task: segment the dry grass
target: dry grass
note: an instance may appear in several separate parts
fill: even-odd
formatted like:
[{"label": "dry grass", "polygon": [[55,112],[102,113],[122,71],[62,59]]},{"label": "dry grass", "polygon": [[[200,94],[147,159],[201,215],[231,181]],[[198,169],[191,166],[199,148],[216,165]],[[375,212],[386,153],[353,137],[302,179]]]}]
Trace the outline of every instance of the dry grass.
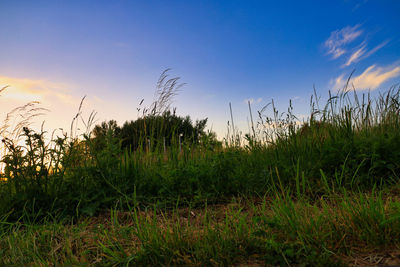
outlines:
[{"label": "dry grass", "polygon": [[[23,264],[27,266],[34,266],[62,264],[85,265],[121,265],[124,259],[132,258],[131,265],[141,265],[149,257],[158,250],[164,251],[165,246],[174,246],[178,254],[167,256],[160,263],[169,265],[182,264],[192,266],[214,265],[257,266],[271,266],[264,258],[269,251],[260,246],[255,250],[250,248],[255,240],[262,243],[272,239],[286,246],[308,247],[316,249],[321,245],[327,250],[331,251],[330,262],[341,262],[348,266],[392,266],[400,263],[400,242],[395,240],[381,246],[362,241],[358,232],[363,230],[354,225],[351,214],[343,212],[342,205],[336,201],[316,203],[312,205],[301,202],[292,203],[298,219],[297,232],[291,232],[278,209],[285,205],[275,199],[266,201],[237,199],[227,204],[211,205],[205,208],[196,208],[192,209],[187,207],[164,211],[135,209],[128,212],[120,212],[116,210],[107,211],[98,216],[81,219],[77,223],[64,225],[51,223],[40,226],[26,226],[3,237],[0,244],[3,249],[2,256],[2,264]],[[212,256],[208,261],[200,256],[210,249],[216,249],[230,260],[224,263],[224,257]],[[234,243],[240,253],[236,255],[231,250],[223,251],[226,240]],[[316,220],[323,215],[324,221],[319,229],[311,229]],[[297,262],[288,255],[288,263],[292,266],[302,262]],[[327,235],[339,235],[331,240],[323,239]],[[273,225],[274,217],[283,220],[277,225]],[[316,243],[308,243],[304,240],[310,238],[315,238]],[[319,265],[319,255],[315,255],[314,264]],[[343,232],[329,233],[333,227]],[[214,243],[213,239],[219,236],[224,238]],[[261,236],[255,236],[260,230],[265,234]],[[385,203],[389,210],[390,205]]]}]

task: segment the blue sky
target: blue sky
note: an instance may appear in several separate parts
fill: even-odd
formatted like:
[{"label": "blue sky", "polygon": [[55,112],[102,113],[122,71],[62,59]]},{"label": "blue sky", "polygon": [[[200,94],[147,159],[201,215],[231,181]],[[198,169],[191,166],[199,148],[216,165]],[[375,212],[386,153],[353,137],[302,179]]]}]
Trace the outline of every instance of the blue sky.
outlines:
[{"label": "blue sky", "polygon": [[51,111],[44,118],[49,128],[68,127],[83,95],[87,95],[85,109],[88,115],[92,109],[98,111],[97,120],[116,119],[121,123],[136,118],[138,105],[143,97],[147,106],[151,103],[158,77],[165,68],[172,68],[170,76],[180,76],[182,82],[187,83],[174,101],[178,113],[196,119],[209,118],[209,125],[223,138],[229,116],[229,102],[231,102],[236,123],[243,131],[247,131],[247,99],[251,100],[256,111],[274,99],[281,110],[285,110],[290,99],[294,100],[295,112],[301,116],[308,113],[308,103],[314,85],[319,95],[327,95],[328,90],[338,90],[354,69],[352,84],[359,90],[370,90],[376,93],[387,90],[390,86],[400,82],[400,22],[398,18],[400,2],[384,0],[378,1],[203,1],[17,1],[1,0],[0,5],[0,86],[11,85],[0,98],[0,115],[27,101],[38,100]]}]

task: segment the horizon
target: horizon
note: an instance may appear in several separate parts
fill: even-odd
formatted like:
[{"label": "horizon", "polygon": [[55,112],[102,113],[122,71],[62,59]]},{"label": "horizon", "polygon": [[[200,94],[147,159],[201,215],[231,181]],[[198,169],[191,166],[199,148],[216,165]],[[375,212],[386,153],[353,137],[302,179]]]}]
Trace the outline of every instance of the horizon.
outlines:
[{"label": "horizon", "polygon": [[151,104],[159,75],[169,67],[171,77],[181,77],[180,82],[186,83],[172,103],[180,116],[188,115],[194,120],[208,118],[208,129],[215,131],[220,139],[226,135],[226,123],[230,120],[229,103],[232,103],[235,126],[247,133],[248,106],[247,101],[251,102],[254,114],[273,99],[279,111],[286,110],[291,99],[297,117],[307,116],[309,112],[309,98],[315,90],[324,99],[330,90],[334,92],[343,87],[352,72],[350,84],[358,91],[378,95],[400,82],[400,44],[398,12],[400,5],[399,1],[357,1],[345,0],[326,3],[302,2],[277,3],[272,4],[253,2],[244,4],[230,1],[185,2],[175,1],[166,2],[150,1],[143,3],[124,1],[109,2],[73,1],[6,1],[0,3],[4,15],[0,19],[0,25],[3,30],[0,54],[0,87],[10,86],[0,97],[2,118],[14,108],[30,101],[41,101],[41,107],[51,110],[36,122],[40,125],[44,119],[49,129],[68,128],[77,111],[82,97],[88,96],[83,108],[87,117],[93,109],[97,112],[97,122],[114,119],[121,125],[124,121],[137,119],[136,109],[143,98],[146,106]]}]

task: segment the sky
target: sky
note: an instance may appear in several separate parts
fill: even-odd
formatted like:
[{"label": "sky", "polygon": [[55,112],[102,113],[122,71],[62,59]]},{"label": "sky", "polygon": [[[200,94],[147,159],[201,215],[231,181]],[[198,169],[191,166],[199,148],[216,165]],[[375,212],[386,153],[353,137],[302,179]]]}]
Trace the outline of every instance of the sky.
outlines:
[{"label": "sky", "polygon": [[83,117],[88,118],[92,110],[96,111],[97,123],[114,118],[119,124],[137,118],[137,109],[142,99],[147,107],[152,103],[159,75],[168,67],[170,77],[181,77],[180,81],[185,84],[172,103],[180,116],[190,115],[193,120],[208,118],[208,126],[222,138],[226,133],[227,122],[230,118],[229,103],[231,103],[235,125],[244,132],[248,131],[248,102],[250,100],[254,114],[273,99],[279,109],[284,111],[292,99],[295,112],[300,118],[309,114],[309,100],[314,88],[321,97],[342,88],[353,70],[351,84],[361,92],[381,93],[400,82],[400,1],[390,0],[284,1],[114,1],[57,0],[47,1],[0,0],[0,87],[9,86],[0,96],[0,120],[11,110],[30,101],[39,101],[41,107],[50,110],[37,119],[50,129],[68,129],[82,98],[86,96],[83,106]]}]

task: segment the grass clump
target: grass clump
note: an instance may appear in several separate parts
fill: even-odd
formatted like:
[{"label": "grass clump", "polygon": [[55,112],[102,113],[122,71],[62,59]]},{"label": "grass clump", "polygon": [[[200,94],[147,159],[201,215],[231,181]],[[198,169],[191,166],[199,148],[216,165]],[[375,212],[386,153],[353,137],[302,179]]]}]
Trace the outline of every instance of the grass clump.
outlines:
[{"label": "grass clump", "polygon": [[[258,201],[239,199],[233,200],[228,204],[213,205],[201,208],[181,208],[163,211],[154,208],[149,210],[134,208],[124,212],[113,209],[107,214],[81,220],[74,224],[63,224],[49,221],[41,225],[24,225],[5,233],[0,243],[2,248],[1,264],[28,265],[36,265],[47,262],[56,262],[60,264],[87,265],[97,264],[117,266],[170,265],[203,266],[249,264],[273,266],[309,265],[318,266],[322,265],[337,266],[361,262],[364,266],[392,262],[396,259],[390,254],[399,249],[399,219],[400,211],[397,202],[377,195],[363,198],[355,194],[352,198],[337,199],[329,201],[322,200],[311,205],[294,201],[283,196],[276,199],[265,199]],[[378,212],[367,208],[384,203],[385,207]],[[367,253],[376,256],[374,261],[372,256],[369,262],[362,258]],[[361,212],[352,205],[362,203]],[[360,224],[360,219],[368,220]],[[364,201],[369,201],[367,206]]]}]

